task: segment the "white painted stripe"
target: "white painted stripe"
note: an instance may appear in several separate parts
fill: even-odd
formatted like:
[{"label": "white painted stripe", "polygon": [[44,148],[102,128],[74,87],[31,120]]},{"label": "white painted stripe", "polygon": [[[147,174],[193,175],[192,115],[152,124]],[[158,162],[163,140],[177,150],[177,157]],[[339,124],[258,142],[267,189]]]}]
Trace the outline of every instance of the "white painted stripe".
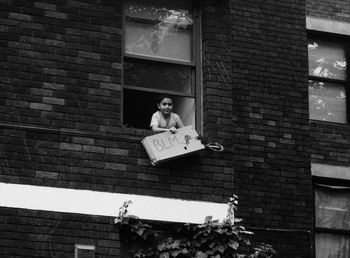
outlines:
[{"label": "white painted stripe", "polygon": [[311,17],[306,17],[306,29],[311,30],[323,32],[333,33],[337,34],[350,36],[350,23],[346,22],[339,21],[326,19]]},{"label": "white painted stripe", "polygon": [[205,217],[210,215],[215,219],[221,220],[225,218],[227,210],[227,204],[197,201],[193,201],[138,195],[81,190],[48,187],[28,185],[12,184],[0,183],[0,206],[8,207],[61,212],[87,214],[117,217],[119,209],[125,201],[131,200],[134,203],[129,206],[128,214],[137,216],[142,219],[176,222],[195,223],[203,223]]}]

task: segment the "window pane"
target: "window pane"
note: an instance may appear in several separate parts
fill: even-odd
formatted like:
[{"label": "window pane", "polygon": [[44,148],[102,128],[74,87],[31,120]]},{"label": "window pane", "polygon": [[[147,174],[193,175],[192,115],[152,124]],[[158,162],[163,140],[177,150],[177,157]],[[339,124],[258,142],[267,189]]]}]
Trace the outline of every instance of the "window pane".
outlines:
[{"label": "window pane", "polygon": [[147,61],[126,59],[124,65],[124,81],[125,85],[149,88],[166,90],[177,91],[184,93],[193,93],[192,88],[192,84],[194,87],[193,69],[187,66]]},{"label": "window pane", "polygon": [[350,229],[350,189],[334,189],[323,187],[315,187],[315,201],[316,223],[316,227],[322,227],[340,229]]},{"label": "window pane", "polygon": [[192,58],[193,19],[191,9],[191,5],[192,1],[168,1],[155,0],[151,1],[131,0],[126,2],[125,10],[126,18],[125,41],[125,52],[129,54],[134,54],[190,62]]},{"label": "window pane", "polygon": [[309,58],[309,75],[342,80],[346,80],[346,67],[345,48],[343,45],[339,44],[322,41],[316,40],[309,40],[308,44]]},{"label": "window pane", "polygon": [[[130,127],[137,128],[150,129],[150,123],[152,114],[158,110],[157,108],[156,101],[159,94],[157,93],[144,92],[135,90],[130,90],[124,89],[124,124]],[[195,128],[195,102],[194,98],[191,98],[174,96],[172,97],[174,104],[174,112],[178,114],[182,120],[185,126],[191,125]]]},{"label": "window pane", "polygon": [[333,83],[325,82],[313,81],[309,80],[309,103],[310,117],[311,119],[344,123],[346,123],[347,112],[346,111],[346,96],[345,87],[342,85]]},{"label": "window pane", "polygon": [[315,237],[316,247],[316,257],[319,258],[328,258],[332,257],[337,258],[346,258],[350,257],[350,251],[349,253],[350,245],[350,241],[349,237],[340,235],[325,233],[317,233]]}]

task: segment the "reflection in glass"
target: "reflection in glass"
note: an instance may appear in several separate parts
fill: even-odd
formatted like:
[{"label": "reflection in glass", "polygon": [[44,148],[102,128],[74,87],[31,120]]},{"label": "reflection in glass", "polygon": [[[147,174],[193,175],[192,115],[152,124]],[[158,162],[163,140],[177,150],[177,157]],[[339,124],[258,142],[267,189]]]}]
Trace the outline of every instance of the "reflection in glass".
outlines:
[{"label": "reflection in glass", "polygon": [[326,233],[317,233],[315,237],[316,251],[316,257],[319,258],[349,258],[350,256],[350,240],[348,236],[339,235]]},{"label": "reflection in glass", "polygon": [[125,52],[128,54],[133,54],[161,58],[190,62],[192,61],[192,51],[193,19],[191,9],[191,1],[159,1],[154,1],[130,0],[126,2],[125,11],[126,18],[125,41]]},{"label": "reflection in glass", "polygon": [[321,41],[310,40],[308,44],[309,68],[309,75],[312,76],[322,77],[342,80],[346,80],[346,72],[347,64],[345,56],[345,47],[340,44]]},{"label": "reflection in glass", "polygon": [[124,62],[124,69],[125,73],[124,80],[125,85],[156,89],[160,89],[172,91],[177,91],[185,93],[193,93],[192,88],[193,83],[191,82],[194,80],[193,75],[192,68],[187,66],[156,62],[128,59]]},{"label": "reflection in glass", "polygon": [[316,120],[329,121],[341,123],[346,123],[346,119],[347,115],[346,110],[346,96],[345,89],[344,85],[327,82],[322,82],[309,80],[309,102],[310,118]]}]

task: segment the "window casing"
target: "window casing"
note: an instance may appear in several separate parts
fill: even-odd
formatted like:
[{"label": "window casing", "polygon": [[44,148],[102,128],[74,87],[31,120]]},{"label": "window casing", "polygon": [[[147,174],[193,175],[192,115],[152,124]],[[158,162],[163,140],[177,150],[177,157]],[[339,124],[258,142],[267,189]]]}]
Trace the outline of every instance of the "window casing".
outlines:
[{"label": "window casing", "polygon": [[350,257],[350,187],[325,185],[314,184],[315,206],[315,257],[320,258],[327,258],[332,257],[345,258]]},{"label": "window casing", "polygon": [[334,37],[310,33],[308,41],[309,79],[309,103],[310,119],[340,123],[347,123],[349,120],[348,103],[349,101],[347,97],[348,93],[349,73],[347,66],[348,57],[349,55],[347,45],[345,40],[341,40]]},{"label": "window casing", "polygon": [[129,127],[149,129],[150,118],[157,109],[156,102],[157,95],[164,93],[170,94],[174,102],[174,112],[179,114],[185,125],[193,125],[199,131],[201,124],[200,116],[201,104],[200,72],[199,29],[199,18],[197,1],[183,0],[179,1],[161,0],[124,0],[124,28],[123,91],[123,125]]},{"label": "window casing", "polygon": [[94,258],[95,256],[95,249],[96,249],[94,245],[88,245],[80,244],[76,244],[75,247],[75,253],[74,257],[77,258]]}]

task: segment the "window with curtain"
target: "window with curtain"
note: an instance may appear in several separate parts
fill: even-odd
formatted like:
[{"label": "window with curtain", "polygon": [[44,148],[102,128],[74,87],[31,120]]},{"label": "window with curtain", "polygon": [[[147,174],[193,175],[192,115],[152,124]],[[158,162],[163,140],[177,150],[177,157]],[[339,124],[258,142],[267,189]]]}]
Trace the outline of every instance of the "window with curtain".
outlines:
[{"label": "window with curtain", "polygon": [[158,95],[165,93],[173,96],[174,112],[178,113],[185,125],[199,126],[198,119],[199,101],[199,54],[199,33],[197,9],[194,1],[182,0],[178,1],[164,0],[125,0],[124,5],[125,28],[124,33],[124,73],[123,104],[123,122],[125,126],[148,129],[152,114],[157,110],[156,101]]},{"label": "window with curtain", "polygon": [[315,193],[315,219],[316,229],[315,240],[316,258],[346,258],[350,257],[350,187],[340,187],[320,185],[314,185]]},{"label": "window with curtain", "polygon": [[347,86],[348,78],[347,63],[348,55],[346,45],[338,40],[325,40],[320,37],[311,36],[308,40],[309,81],[309,103],[310,119],[342,123],[347,123],[348,119],[347,106]]}]

